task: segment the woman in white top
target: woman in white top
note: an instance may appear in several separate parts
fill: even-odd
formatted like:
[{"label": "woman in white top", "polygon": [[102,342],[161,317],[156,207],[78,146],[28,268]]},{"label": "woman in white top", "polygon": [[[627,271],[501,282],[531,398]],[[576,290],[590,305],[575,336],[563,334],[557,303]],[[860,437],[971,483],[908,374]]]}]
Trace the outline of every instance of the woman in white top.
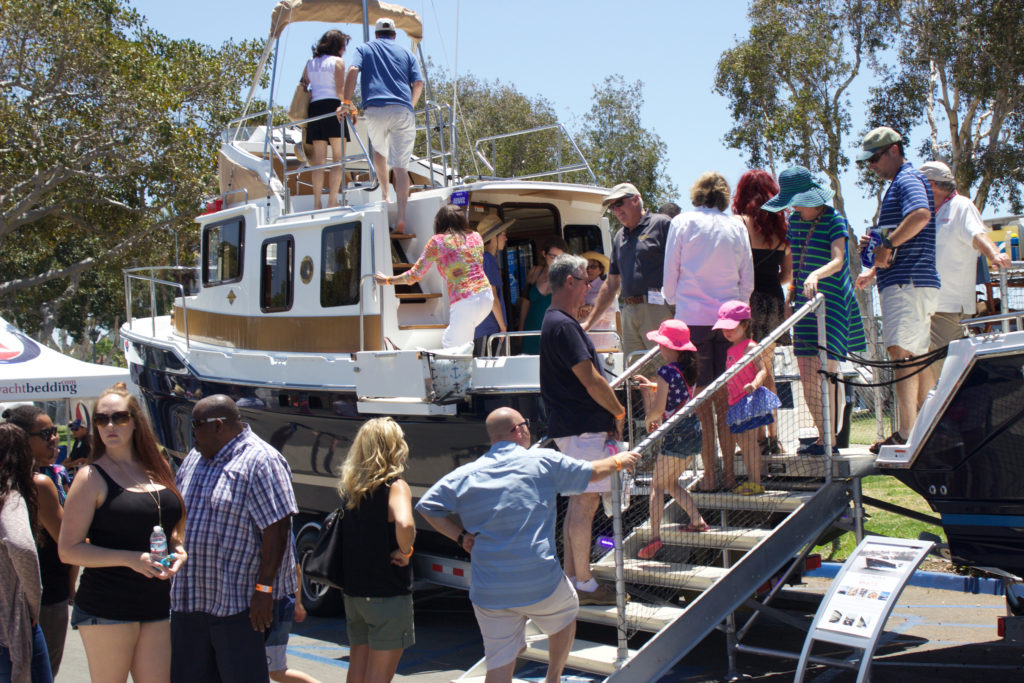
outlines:
[{"label": "woman in white top", "polygon": [[[341,57],[349,40],[349,36],[337,30],[330,30],[324,34],[313,48],[313,56],[305,65],[301,81],[311,92],[309,118],[335,112],[340,105],[344,90],[345,72],[344,61]],[[334,116],[307,123],[306,142],[313,146],[312,165],[319,166],[326,163],[328,141],[331,145],[333,162],[339,162],[343,153],[341,122]],[[334,167],[330,169],[328,207],[338,206],[337,197],[341,181],[341,167]],[[322,170],[313,170],[312,177],[315,210],[322,208],[322,197],[324,174]]]}]

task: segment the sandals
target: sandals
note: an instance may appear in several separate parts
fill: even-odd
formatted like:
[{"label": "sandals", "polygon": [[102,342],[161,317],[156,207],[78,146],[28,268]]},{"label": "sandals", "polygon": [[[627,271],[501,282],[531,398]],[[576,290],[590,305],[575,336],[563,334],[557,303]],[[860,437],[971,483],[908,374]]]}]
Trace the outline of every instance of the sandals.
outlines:
[{"label": "sandals", "polygon": [[765,488],[761,485],[751,481],[747,481],[733,489],[733,493],[745,496],[749,496],[762,494],[765,492]]},{"label": "sandals", "polygon": [[644,560],[651,560],[663,547],[663,542],[659,539],[655,539],[642,548],[637,554],[637,558]]},{"label": "sandals", "polygon": [[693,533],[701,533],[709,531],[710,528],[708,524],[705,523],[701,524],[697,524],[691,523],[684,526],[682,525],[679,526],[680,531],[684,532]]}]

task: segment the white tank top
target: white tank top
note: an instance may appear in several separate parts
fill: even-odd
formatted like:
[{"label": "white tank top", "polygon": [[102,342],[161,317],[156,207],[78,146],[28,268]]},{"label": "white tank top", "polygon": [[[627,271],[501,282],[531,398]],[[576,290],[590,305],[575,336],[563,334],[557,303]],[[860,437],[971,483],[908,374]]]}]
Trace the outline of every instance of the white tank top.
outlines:
[{"label": "white tank top", "polygon": [[306,66],[306,73],[310,83],[311,93],[311,101],[338,98],[338,92],[335,81],[335,69],[342,65],[343,61],[339,56],[323,55],[309,60]]}]

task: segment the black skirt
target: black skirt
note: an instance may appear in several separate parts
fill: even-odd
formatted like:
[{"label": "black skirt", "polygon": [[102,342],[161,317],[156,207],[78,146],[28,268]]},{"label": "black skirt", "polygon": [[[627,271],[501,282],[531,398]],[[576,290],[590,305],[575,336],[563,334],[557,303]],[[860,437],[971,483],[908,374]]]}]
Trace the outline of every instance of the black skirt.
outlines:
[{"label": "black skirt", "polygon": [[[311,143],[316,140],[328,140],[342,137],[342,125],[335,115],[319,120],[310,122],[306,126],[306,142]],[[335,112],[341,103],[337,98],[312,101],[309,106],[309,118]],[[346,142],[350,139],[346,123],[344,134]]]}]

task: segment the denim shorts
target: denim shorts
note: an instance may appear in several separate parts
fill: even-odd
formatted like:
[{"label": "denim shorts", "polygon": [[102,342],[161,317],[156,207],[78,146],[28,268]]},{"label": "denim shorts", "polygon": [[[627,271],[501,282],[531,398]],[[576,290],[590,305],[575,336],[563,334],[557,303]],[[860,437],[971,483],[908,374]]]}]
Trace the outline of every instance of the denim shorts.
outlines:
[{"label": "denim shorts", "polygon": [[269,672],[287,670],[287,644],[294,620],[295,606],[295,596],[287,595],[280,599],[274,600],[273,617],[271,627],[267,633],[265,644]]},{"label": "denim shorts", "polygon": [[148,623],[152,622],[163,621],[163,619],[153,620],[125,620],[111,619],[94,616],[82,610],[77,604],[73,606],[71,617],[71,627],[76,630],[81,626],[108,625],[113,625],[137,623]]}]

